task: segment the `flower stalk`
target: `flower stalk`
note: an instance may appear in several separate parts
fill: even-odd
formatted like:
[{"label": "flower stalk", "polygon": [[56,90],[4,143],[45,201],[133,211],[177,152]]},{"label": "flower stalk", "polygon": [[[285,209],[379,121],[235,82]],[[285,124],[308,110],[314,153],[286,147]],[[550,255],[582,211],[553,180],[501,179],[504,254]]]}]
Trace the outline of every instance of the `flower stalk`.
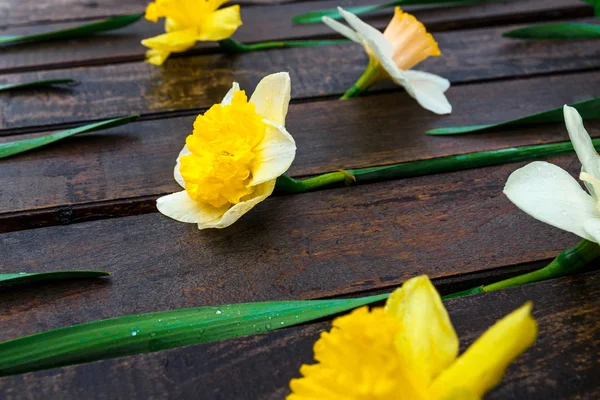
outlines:
[{"label": "flower stalk", "polygon": [[222,49],[229,53],[243,53],[263,50],[280,48],[307,47],[347,43],[350,41],[346,40],[301,40],[279,41],[272,41],[249,44],[243,44],[231,38],[227,38],[218,42]]},{"label": "flower stalk", "polygon": [[340,99],[343,100],[359,96],[370,87],[386,79],[387,75],[381,66],[381,65],[374,57],[370,57],[368,66],[364,72],[354,85],[348,89]]}]

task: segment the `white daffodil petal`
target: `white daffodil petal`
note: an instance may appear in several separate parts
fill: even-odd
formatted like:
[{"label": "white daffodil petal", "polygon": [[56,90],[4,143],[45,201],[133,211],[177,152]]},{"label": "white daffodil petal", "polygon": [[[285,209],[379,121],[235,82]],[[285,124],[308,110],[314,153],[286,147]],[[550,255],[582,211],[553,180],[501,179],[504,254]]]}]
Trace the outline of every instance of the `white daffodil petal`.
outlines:
[{"label": "white daffodil petal", "polygon": [[448,90],[451,85],[449,80],[440,76],[430,73],[422,71],[414,70],[408,70],[404,72],[404,76],[412,82],[417,81],[422,81],[429,82],[437,87],[444,92]]},{"label": "white daffodil petal", "polygon": [[256,106],[256,112],[265,119],[284,126],[291,95],[291,83],[289,74],[286,72],[282,72],[269,75],[262,79],[257,86],[249,101]]},{"label": "white daffodil petal", "polygon": [[414,97],[421,106],[426,109],[440,115],[452,113],[452,107],[445,95],[443,89],[446,85],[440,80],[444,80],[444,78],[435,79],[428,75],[436,76],[435,75],[422,72],[417,74],[413,73],[418,71],[416,71],[404,71],[404,75],[409,81],[412,92],[407,89],[407,92],[413,97]]},{"label": "white daffodil petal", "polygon": [[386,57],[391,57],[393,53],[393,46],[384,36],[382,32],[364,22],[358,17],[340,7],[337,8],[339,12],[348,23],[357,33],[358,37],[369,42],[369,46],[373,51],[371,45],[376,45]]},{"label": "white daffodil petal", "polygon": [[569,136],[579,159],[583,167],[584,171],[590,174],[595,178],[600,179],[600,157],[594,147],[591,139],[583,124],[583,120],[578,112],[575,108],[565,105],[563,108],[564,117]]},{"label": "white daffodil petal", "polygon": [[177,182],[181,187],[185,189],[185,183],[180,171],[181,159],[181,157],[191,154],[191,152],[187,146],[188,145],[185,145],[179,154],[176,161],[176,165],[174,169],[174,177]]},{"label": "white daffodil petal", "polygon": [[519,208],[536,219],[561,229],[568,231],[588,240],[595,240],[584,228],[585,221],[600,218],[600,213],[597,209],[595,200],[582,189],[578,182],[568,173],[556,165],[545,162],[533,162],[517,170],[510,175],[505,185],[504,192],[509,199]]},{"label": "white daffodil petal", "polygon": [[198,229],[216,228],[220,229],[225,228],[233,224],[242,216],[249,211],[255,206],[271,195],[275,187],[275,180],[272,180],[257,186],[252,194],[248,196],[248,199],[237,204],[228,209],[218,220],[198,224]]},{"label": "white daffodil petal", "polygon": [[600,218],[596,218],[598,219],[592,219],[585,222],[584,227],[585,231],[592,237],[592,241],[596,243],[600,243]]},{"label": "white daffodil petal", "polygon": [[367,40],[366,45],[370,48],[373,55],[379,62],[384,69],[395,83],[405,88],[410,95],[414,97],[414,92],[411,85],[407,79],[404,74],[405,72],[398,68],[391,57],[385,55],[385,51],[373,41]]},{"label": "white daffodil petal", "polygon": [[180,191],[157,199],[157,208],[164,215],[181,222],[204,224],[220,220],[230,206],[225,206],[220,208],[216,208],[207,204],[200,203],[190,198],[186,191]]},{"label": "white daffodil petal", "polygon": [[325,16],[322,18],[322,22],[333,30],[352,41],[358,43],[362,43],[355,31],[339,22],[329,17]]},{"label": "white daffodil petal", "polygon": [[255,156],[253,160],[252,179],[248,186],[254,186],[275,179],[284,173],[290,166],[295,158],[296,146],[294,139],[287,131],[284,126],[265,120],[267,127],[264,141],[255,148]]},{"label": "white daffodil petal", "polygon": [[236,82],[232,83],[232,87],[227,93],[221,102],[221,105],[230,105],[232,101],[233,95],[235,92],[240,90],[240,85]]}]

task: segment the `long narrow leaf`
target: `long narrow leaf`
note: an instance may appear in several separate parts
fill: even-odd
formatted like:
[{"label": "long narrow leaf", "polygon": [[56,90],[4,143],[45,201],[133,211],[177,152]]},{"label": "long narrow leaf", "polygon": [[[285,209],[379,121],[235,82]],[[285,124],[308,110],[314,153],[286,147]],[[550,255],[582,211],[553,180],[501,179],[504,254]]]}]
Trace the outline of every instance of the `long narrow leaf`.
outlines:
[{"label": "long narrow leaf", "polygon": [[558,24],[543,24],[520,28],[502,33],[502,36],[511,38],[526,39],[587,39],[600,38],[600,25],[576,23],[560,23]]},{"label": "long narrow leaf", "polygon": [[[452,135],[483,131],[506,126],[527,125],[543,123],[564,122],[563,107],[558,108],[516,119],[493,124],[464,126],[440,128],[429,130],[425,133],[432,135]],[[577,109],[584,119],[600,119],[600,97],[593,99],[573,104],[571,106]]]},{"label": "long narrow leaf", "polygon": [[43,80],[28,82],[14,84],[10,84],[0,85],[0,92],[4,91],[15,90],[30,88],[46,87],[49,86],[65,84],[73,84],[77,82],[74,79],[66,78],[64,79],[55,79]]},{"label": "long narrow leaf", "polygon": [[82,271],[61,271],[38,273],[27,273],[23,272],[17,273],[6,273],[0,274],[0,284],[27,283],[52,280],[72,279],[81,278],[92,278],[108,276],[111,274],[105,271],[88,271],[84,270]]},{"label": "long narrow leaf", "polygon": [[118,29],[129,25],[139,20],[144,15],[141,13],[119,16],[66,29],[59,30],[38,34],[18,36],[0,36],[0,44],[11,44],[29,42],[38,42],[50,40],[86,36],[106,31]]},{"label": "long narrow leaf", "polygon": [[385,299],[388,294],[352,299],[292,301],[235,304],[216,307],[192,308],[120,317],[92,322],[49,331],[5,342],[0,343],[0,375],[3,376],[73,364],[155,351],[177,347],[239,337],[299,324],[346,311],[367,304]]},{"label": "long narrow leaf", "polygon": [[112,128],[129,123],[139,118],[139,115],[131,115],[90,124],[84,126],[50,134],[32,138],[16,141],[4,143],[0,143],[0,159],[15,155],[27,151],[52,143],[77,134],[87,133]]},{"label": "long narrow leaf", "polygon": [[[382,4],[367,6],[362,6],[343,8],[346,10],[356,15],[360,15],[381,9],[395,7],[395,6],[412,5],[434,4],[451,3],[477,3],[496,2],[501,0],[398,0]],[[299,24],[311,24],[320,23],[323,16],[326,16],[339,21],[342,18],[337,9],[325,9],[321,10],[303,13],[292,17],[292,21]]]}]

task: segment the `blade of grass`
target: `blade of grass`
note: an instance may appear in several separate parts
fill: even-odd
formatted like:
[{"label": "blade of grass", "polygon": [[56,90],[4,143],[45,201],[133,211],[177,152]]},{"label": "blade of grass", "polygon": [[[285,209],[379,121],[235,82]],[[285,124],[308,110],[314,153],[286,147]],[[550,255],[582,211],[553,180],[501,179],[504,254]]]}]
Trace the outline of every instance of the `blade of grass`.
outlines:
[{"label": "blade of grass", "polygon": [[504,37],[523,39],[587,39],[600,38],[600,25],[569,23],[561,23],[557,24],[543,24],[520,28],[502,33],[503,38]]},{"label": "blade of grass", "polygon": [[[501,0],[398,0],[382,4],[368,6],[344,7],[344,9],[356,15],[360,15],[381,9],[395,7],[395,6],[412,5],[434,4],[453,3],[479,3],[496,2]],[[311,24],[320,23],[323,16],[326,16],[339,21],[342,18],[337,9],[325,9],[321,10],[303,13],[292,17],[292,21],[299,24]]]},{"label": "blade of grass", "polygon": [[112,128],[129,123],[138,119],[140,115],[129,115],[86,125],[81,127],[71,129],[50,134],[32,138],[10,142],[0,143],[0,159],[15,155],[27,151],[38,148],[77,134],[87,133]]},{"label": "blade of grass", "polygon": [[[519,125],[528,125],[541,123],[564,122],[563,108],[559,107],[551,110],[504,122],[492,124],[452,127],[440,128],[429,130],[426,133],[430,135],[453,135],[490,130],[494,128]],[[584,119],[600,119],[600,97],[593,99],[573,104],[571,106],[577,109]]]},{"label": "blade of grass", "polygon": [[216,307],[201,307],[127,316],[91,322],[53,330],[0,343],[0,376],[15,374],[67,365],[142,353],[152,352],[177,347],[239,337],[291,326],[336,314],[367,304],[386,299],[388,294],[352,299],[289,301],[235,304]]},{"label": "blade of grass", "polygon": [[35,88],[51,86],[55,85],[70,84],[74,84],[78,82],[75,79],[65,78],[63,79],[55,79],[43,80],[13,84],[0,85],[0,92],[5,91],[16,90],[30,88]]},{"label": "blade of grass", "polygon": [[12,44],[30,42],[37,42],[85,36],[96,34],[101,32],[119,29],[138,21],[143,16],[143,12],[134,14],[119,16],[70,28],[37,34],[17,36],[0,36],[0,45],[5,44]]},{"label": "blade of grass", "polygon": [[15,273],[6,273],[0,274],[0,284],[29,283],[43,281],[68,279],[85,278],[92,278],[108,276],[111,274],[105,271],[99,271],[83,270],[81,271],[61,271],[38,273],[27,273],[23,272]]}]

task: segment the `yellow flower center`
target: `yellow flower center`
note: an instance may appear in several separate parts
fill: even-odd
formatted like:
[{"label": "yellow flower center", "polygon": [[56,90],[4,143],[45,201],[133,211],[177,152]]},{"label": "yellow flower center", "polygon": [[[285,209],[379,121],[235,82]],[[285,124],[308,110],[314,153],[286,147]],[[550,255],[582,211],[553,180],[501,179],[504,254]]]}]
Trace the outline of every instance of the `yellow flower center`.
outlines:
[{"label": "yellow flower center", "polygon": [[249,103],[245,91],[236,91],[230,105],[215,104],[203,115],[198,116],[194,124],[193,134],[187,137],[186,143],[192,154],[181,157],[180,172],[184,180],[187,192],[192,199],[216,207],[239,203],[243,197],[251,194],[255,188],[247,186],[252,177],[252,164],[255,154],[255,149],[264,139],[266,127],[261,116],[256,113],[255,104]]},{"label": "yellow flower center", "polygon": [[384,32],[386,39],[392,44],[393,50],[393,60],[398,67],[403,70],[407,70],[413,67],[430,56],[438,56],[441,54],[437,43],[431,34],[427,32],[426,27],[412,15],[401,11],[400,7],[396,7],[393,19]]},{"label": "yellow flower center", "polygon": [[331,400],[335,399],[356,400],[374,400],[407,399],[418,400],[427,398],[426,388],[421,386],[412,372],[407,369],[406,364],[397,350],[396,339],[402,326],[398,320],[389,315],[381,308],[376,308],[371,311],[366,307],[362,307],[347,315],[334,320],[334,328],[329,332],[324,332],[314,346],[315,358],[319,363],[312,365],[303,365],[300,371],[304,378],[291,380],[292,393],[287,400],[307,400],[312,399]]}]

